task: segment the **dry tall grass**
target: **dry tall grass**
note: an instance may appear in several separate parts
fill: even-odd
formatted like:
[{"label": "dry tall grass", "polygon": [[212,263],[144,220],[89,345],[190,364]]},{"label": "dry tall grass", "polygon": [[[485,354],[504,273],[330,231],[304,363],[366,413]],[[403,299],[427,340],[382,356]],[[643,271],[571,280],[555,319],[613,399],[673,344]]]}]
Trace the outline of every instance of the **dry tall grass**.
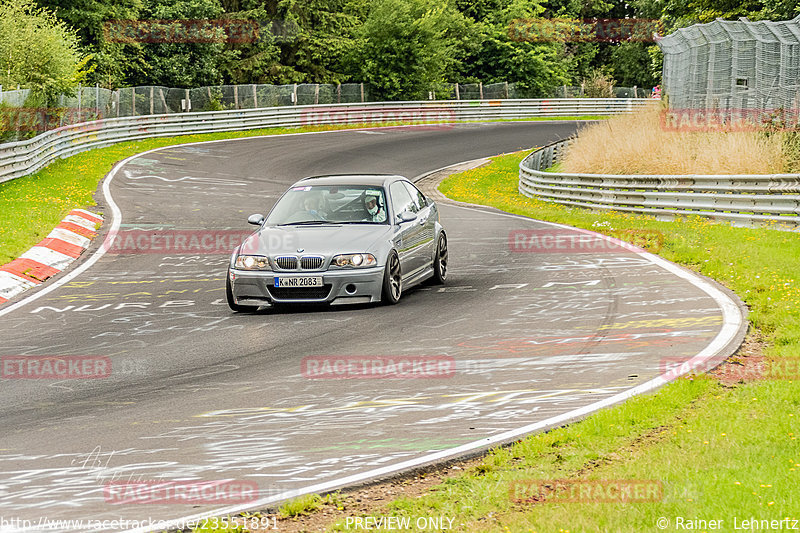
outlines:
[{"label": "dry tall grass", "polygon": [[768,137],[753,131],[725,132],[694,132],[669,130],[661,126],[660,114],[656,111],[614,117],[582,129],[563,162],[562,172],[606,174],[763,174],[788,172],[787,158],[784,152],[783,136],[779,135]]}]

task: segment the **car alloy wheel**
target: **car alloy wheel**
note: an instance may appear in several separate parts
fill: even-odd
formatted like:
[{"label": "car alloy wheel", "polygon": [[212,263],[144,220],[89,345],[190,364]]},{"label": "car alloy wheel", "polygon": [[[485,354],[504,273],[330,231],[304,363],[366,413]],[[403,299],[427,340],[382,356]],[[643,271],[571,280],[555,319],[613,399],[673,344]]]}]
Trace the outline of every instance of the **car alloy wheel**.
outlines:
[{"label": "car alloy wheel", "polygon": [[433,281],[437,284],[442,284],[445,282],[447,274],[448,255],[447,240],[443,231],[439,237],[437,244],[436,254],[434,258],[434,277]]},{"label": "car alloy wheel", "polygon": [[382,297],[382,301],[387,304],[394,304],[399,301],[402,293],[402,276],[399,258],[396,252],[392,252],[387,260],[386,269],[384,277],[384,284]]}]

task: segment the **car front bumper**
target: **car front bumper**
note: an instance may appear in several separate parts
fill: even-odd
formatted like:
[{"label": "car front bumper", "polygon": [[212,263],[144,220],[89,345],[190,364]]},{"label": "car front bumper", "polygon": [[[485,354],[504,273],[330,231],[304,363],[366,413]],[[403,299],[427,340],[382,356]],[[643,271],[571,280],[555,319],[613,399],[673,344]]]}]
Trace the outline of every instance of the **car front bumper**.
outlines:
[{"label": "car front bumper", "polygon": [[[238,305],[269,305],[275,303],[330,303],[334,305],[343,304],[360,304],[380,301],[384,274],[384,267],[371,267],[373,268],[296,272],[250,271],[230,269],[232,294]],[[284,288],[275,288],[275,277],[296,277],[321,276],[323,280],[323,287]]]}]

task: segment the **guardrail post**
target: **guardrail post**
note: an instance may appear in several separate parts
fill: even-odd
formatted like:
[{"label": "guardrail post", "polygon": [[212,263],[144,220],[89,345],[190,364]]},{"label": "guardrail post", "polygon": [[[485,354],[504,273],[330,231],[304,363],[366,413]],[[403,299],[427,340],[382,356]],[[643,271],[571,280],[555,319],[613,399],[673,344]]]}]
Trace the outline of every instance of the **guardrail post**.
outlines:
[{"label": "guardrail post", "polygon": [[78,87],[78,94],[77,99],[78,97],[77,110],[77,122],[80,123],[81,121],[81,115],[82,93],[82,86],[79,82]]},{"label": "guardrail post", "polygon": [[483,90],[482,82],[479,82],[479,99],[482,100],[483,100],[484,97]]},{"label": "guardrail post", "polygon": [[504,86],[505,94],[505,98],[508,99],[509,97],[509,85],[507,81],[506,80]]},{"label": "guardrail post", "polygon": [[319,103],[319,84],[315,84],[314,103],[315,105]]},{"label": "guardrail post", "polygon": [[459,85],[458,83],[455,83],[455,92],[456,100],[460,100]]},{"label": "guardrail post", "polygon": [[189,89],[185,89],[185,104],[184,108],[187,113],[191,109],[190,98],[190,93]]},{"label": "guardrail post", "polygon": [[336,93],[337,91],[337,103],[341,103],[341,83],[337,84]]},{"label": "guardrail post", "polygon": [[238,85],[234,85],[234,107],[235,109],[239,109],[238,92]]},{"label": "guardrail post", "polygon": [[257,92],[257,88],[256,84],[253,84],[252,87],[253,95],[254,109],[257,109],[258,107]]},{"label": "guardrail post", "polygon": [[132,116],[136,116],[136,106],[135,97],[136,99],[135,87],[131,87],[132,94],[131,115]]},{"label": "guardrail post", "polygon": [[297,105],[297,99],[298,101],[297,94],[297,85],[296,82],[293,86],[292,94],[291,98],[292,102],[293,105]]},{"label": "guardrail post", "polygon": [[95,106],[99,115],[98,118],[103,118],[105,114],[106,113],[101,113],[100,109],[99,93],[100,95],[99,87],[99,83],[96,83],[95,98]]},{"label": "guardrail post", "polygon": [[360,84],[360,94],[362,104],[365,101],[364,86],[363,82],[361,83]]}]

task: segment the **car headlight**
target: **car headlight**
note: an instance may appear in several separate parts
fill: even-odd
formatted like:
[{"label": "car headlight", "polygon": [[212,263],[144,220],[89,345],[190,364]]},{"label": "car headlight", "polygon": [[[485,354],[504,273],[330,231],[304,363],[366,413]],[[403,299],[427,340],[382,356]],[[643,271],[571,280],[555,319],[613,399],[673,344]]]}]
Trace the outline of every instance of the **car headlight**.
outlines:
[{"label": "car headlight", "polygon": [[334,257],[332,261],[333,265],[341,267],[350,267],[359,268],[375,266],[377,262],[376,258],[371,254],[342,254]]},{"label": "car headlight", "polygon": [[235,261],[235,268],[245,270],[270,270],[269,263],[267,257],[262,256],[244,255],[238,255]]}]

